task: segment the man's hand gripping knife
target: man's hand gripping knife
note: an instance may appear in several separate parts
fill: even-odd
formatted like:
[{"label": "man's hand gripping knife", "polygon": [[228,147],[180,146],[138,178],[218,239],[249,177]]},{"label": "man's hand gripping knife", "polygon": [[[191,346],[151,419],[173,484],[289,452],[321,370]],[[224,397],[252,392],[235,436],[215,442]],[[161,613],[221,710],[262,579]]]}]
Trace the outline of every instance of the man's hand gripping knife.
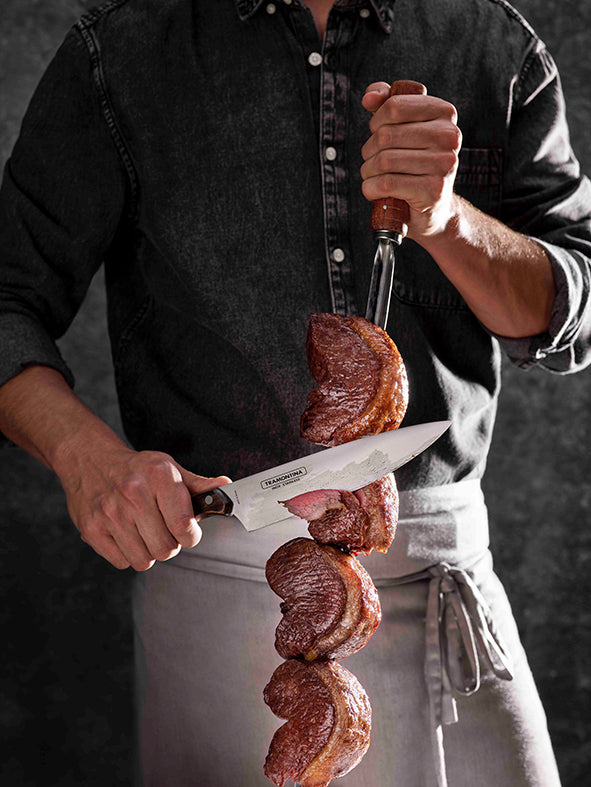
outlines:
[{"label": "man's hand gripping knife", "polygon": [[176,555],[182,547],[193,547],[200,541],[201,531],[193,511],[191,496],[229,482],[227,477],[206,478],[182,468],[169,454],[155,451],[134,451],[127,446],[111,428],[89,410],[72,391],[60,373],[46,366],[30,366],[0,388],[0,430],[10,439],[56,473],[65,491],[69,513],[83,540],[116,568],[143,571]]}]

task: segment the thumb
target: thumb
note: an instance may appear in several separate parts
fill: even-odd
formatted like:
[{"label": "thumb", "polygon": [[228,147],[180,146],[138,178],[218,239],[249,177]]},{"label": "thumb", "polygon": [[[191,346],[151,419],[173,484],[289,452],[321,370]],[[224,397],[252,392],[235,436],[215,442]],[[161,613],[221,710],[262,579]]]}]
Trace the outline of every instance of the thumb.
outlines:
[{"label": "thumb", "polygon": [[375,82],[368,86],[362,99],[362,106],[369,111],[373,113],[390,97],[390,86],[385,82]]},{"label": "thumb", "polygon": [[182,478],[189,491],[192,495],[208,491],[231,482],[230,478],[226,476],[208,477],[204,477],[193,473],[185,469],[181,469]]}]

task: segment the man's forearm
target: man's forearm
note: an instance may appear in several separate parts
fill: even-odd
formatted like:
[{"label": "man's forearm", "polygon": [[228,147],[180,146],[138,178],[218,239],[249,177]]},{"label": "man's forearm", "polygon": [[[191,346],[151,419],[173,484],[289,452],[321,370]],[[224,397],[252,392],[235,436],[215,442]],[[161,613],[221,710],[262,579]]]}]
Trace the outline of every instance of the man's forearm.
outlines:
[{"label": "man's forearm", "polygon": [[550,262],[543,248],[529,237],[513,231],[497,220],[481,212],[465,200],[456,195],[454,215],[443,232],[420,240],[423,247],[430,253],[446,276],[458,290],[479,320],[492,332],[507,337],[525,337],[542,333],[548,328],[555,296],[555,286]]},{"label": "man's forearm", "polygon": [[58,371],[44,366],[30,366],[0,388],[0,429],[6,436],[60,476],[67,471],[67,462],[78,462],[85,455],[103,445],[126,447],[122,440],[100,419],[95,415],[79,400]]},{"label": "man's forearm", "polygon": [[513,231],[497,220],[483,213],[454,193],[453,187],[459,161],[462,138],[455,107],[447,101],[428,95],[390,95],[390,85],[378,81],[368,86],[362,101],[364,107],[373,113],[369,123],[371,135],[361,150],[364,162],[361,168],[363,194],[369,200],[396,197],[407,202],[410,208],[409,237],[428,250],[446,276],[458,290],[479,320],[493,333],[512,338],[532,336],[545,332],[549,325],[556,293],[551,264],[543,248],[532,239]]}]

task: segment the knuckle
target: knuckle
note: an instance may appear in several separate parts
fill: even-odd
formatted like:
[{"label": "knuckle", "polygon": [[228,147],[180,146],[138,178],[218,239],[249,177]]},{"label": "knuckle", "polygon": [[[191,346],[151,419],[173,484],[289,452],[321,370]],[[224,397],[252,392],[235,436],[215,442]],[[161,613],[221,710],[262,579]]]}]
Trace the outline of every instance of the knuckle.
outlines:
[{"label": "knuckle", "polygon": [[88,545],[92,545],[96,541],[95,532],[92,527],[88,525],[83,523],[79,523],[78,527],[80,538],[84,543]]},{"label": "knuckle", "polygon": [[399,121],[400,117],[400,109],[397,97],[393,97],[386,101],[387,115],[390,120],[395,123]]},{"label": "knuckle", "polygon": [[443,104],[445,116],[449,118],[450,120],[454,121],[457,119],[458,115],[456,107],[452,103],[448,102],[444,102]]},{"label": "knuckle", "polygon": [[152,459],[150,463],[150,470],[156,480],[166,482],[178,482],[182,480],[181,474],[172,458],[165,454],[156,454]]},{"label": "knuckle", "polygon": [[376,142],[380,148],[385,148],[389,146],[391,142],[391,135],[390,131],[387,126],[383,125],[379,127],[375,134]]},{"label": "knuckle", "polygon": [[188,517],[180,518],[172,530],[173,534],[184,547],[192,547],[199,543],[201,539],[202,533],[201,529],[194,518]]},{"label": "knuckle", "polygon": [[[121,516],[120,507],[113,497],[109,496],[105,496],[100,501],[99,505],[101,514],[112,523],[120,522]],[[98,512],[96,516],[98,517]]]},{"label": "knuckle", "polygon": [[156,455],[151,461],[151,466],[153,470],[159,473],[165,473],[170,475],[174,467],[171,459],[165,455]]},{"label": "knuckle", "polygon": [[380,175],[378,180],[380,193],[384,195],[388,195],[394,191],[395,187],[395,179],[393,175],[389,173],[385,173]]},{"label": "knuckle", "polygon": [[456,152],[451,151],[441,155],[440,160],[440,166],[441,174],[445,176],[454,171],[458,163],[458,157]]},{"label": "knuckle", "polygon": [[395,170],[397,162],[397,157],[395,152],[391,150],[384,150],[377,154],[376,159],[378,170],[384,173],[391,172]]},{"label": "knuckle", "polygon": [[120,489],[124,496],[133,498],[136,497],[141,496],[146,487],[146,482],[143,476],[139,473],[131,471],[122,478],[120,482]]},{"label": "knuckle", "polygon": [[462,133],[459,127],[454,124],[449,131],[449,141],[454,151],[459,151],[462,143]]},{"label": "knuckle", "polygon": [[174,535],[178,537],[185,537],[194,533],[196,529],[196,519],[189,517],[179,517],[174,523],[171,529]]},{"label": "knuckle", "polygon": [[96,514],[90,514],[85,516],[84,516],[78,521],[77,526],[81,540],[85,543],[91,545],[97,542],[104,532],[99,516]]},{"label": "knuckle", "polygon": [[157,451],[141,451],[138,455],[138,461],[144,466],[154,469],[162,469],[170,466],[173,462],[172,457],[163,452]]},{"label": "knuckle", "polygon": [[190,532],[194,527],[194,520],[189,517],[179,517],[174,524],[174,533],[182,534]]},{"label": "knuckle", "polygon": [[387,170],[387,167],[385,166],[386,158],[386,153],[382,150],[375,155],[374,160],[374,170],[379,173]]}]

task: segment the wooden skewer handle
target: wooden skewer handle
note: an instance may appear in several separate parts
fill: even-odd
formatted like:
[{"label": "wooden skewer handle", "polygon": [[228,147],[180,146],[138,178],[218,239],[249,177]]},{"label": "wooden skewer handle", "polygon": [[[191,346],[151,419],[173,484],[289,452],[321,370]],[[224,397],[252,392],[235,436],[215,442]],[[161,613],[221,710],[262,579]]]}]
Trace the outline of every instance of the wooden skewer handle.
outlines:
[{"label": "wooden skewer handle", "polygon": [[[391,197],[373,201],[370,229],[373,233],[385,230],[399,236],[401,241],[408,233],[408,225],[410,214],[408,203],[403,200]],[[425,95],[427,91],[425,86],[421,83],[409,80],[398,80],[391,85],[390,96],[403,95]]]}]

